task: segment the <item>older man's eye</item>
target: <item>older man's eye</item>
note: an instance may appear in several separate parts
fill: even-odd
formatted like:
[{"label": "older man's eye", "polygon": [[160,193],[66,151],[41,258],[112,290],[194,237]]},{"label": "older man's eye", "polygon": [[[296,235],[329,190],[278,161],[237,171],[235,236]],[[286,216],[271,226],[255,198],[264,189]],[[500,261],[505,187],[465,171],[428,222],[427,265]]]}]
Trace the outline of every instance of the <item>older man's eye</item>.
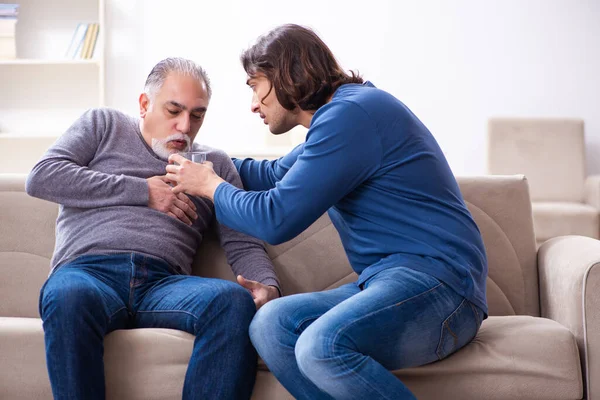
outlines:
[{"label": "older man's eye", "polygon": [[180,112],[178,110],[166,110],[172,115],[176,115]]},{"label": "older man's eye", "polygon": [[201,120],[202,119],[204,115],[202,114],[192,114],[192,117],[197,120]]}]

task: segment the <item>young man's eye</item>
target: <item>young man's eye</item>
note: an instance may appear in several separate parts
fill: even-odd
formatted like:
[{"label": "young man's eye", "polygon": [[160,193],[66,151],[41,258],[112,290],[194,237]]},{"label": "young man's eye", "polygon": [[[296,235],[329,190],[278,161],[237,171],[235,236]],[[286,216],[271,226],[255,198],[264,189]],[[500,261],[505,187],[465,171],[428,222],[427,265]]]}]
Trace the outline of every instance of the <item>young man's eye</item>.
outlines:
[{"label": "young man's eye", "polygon": [[192,117],[196,120],[201,120],[203,118],[203,114],[192,114]]},{"label": "young man's eye", "polygon": [[172,115],[176,115],[180,112],[178,110],[166,110]]}]

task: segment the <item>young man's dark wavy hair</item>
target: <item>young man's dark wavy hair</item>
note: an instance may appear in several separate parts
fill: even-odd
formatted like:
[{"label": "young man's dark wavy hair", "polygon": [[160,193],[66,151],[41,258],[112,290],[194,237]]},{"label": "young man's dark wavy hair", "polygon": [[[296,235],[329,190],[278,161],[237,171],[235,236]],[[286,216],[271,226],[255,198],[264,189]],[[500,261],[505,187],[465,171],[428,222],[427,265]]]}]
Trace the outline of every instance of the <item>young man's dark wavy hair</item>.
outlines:
[{"label": "young man's dark wavy hair", "polygon": [[328,46],[310,29],[294,24],[287,24],[278,27],[259,38],[256,43],[241,55],[241,61],[248,76],[252,77],[259,73],[265,74],[271,85],[268,95],[274,87],[276,96],[280,104],[287,110],[292,110],[298,107],[306,111],[315,111],[327,102],[329,98],[341,85],[349,83],[362,83],[363,79],[352,71],[348,75],[339,65]]}]

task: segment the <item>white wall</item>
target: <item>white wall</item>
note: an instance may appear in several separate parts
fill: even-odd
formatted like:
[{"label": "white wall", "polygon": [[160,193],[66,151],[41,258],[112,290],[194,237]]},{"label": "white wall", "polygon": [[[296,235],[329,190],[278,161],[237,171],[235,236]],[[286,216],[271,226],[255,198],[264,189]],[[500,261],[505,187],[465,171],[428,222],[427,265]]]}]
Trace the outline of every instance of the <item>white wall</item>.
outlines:
[{"label": "white wall", "polygon": [[[107,0],[107,105],[137,113],[137,98],[149,69],[162,58],[175,55],[193,58],[206,68],[212,80],[214,93],[205,124],[197,140],[231,151],[261,147],[268,136],[267,129],[256,115],[249,113],[251,91],[245,86],[245,75],[239,61],[239,54],[260,35],[278,24],[292,22],[310,26],[316,30],[335,53],[345,69],[356,69],[379,87],[397,96],[415,112],[437,137],[455,173],[459,175],[485,173],[485,123],[490,116],[582,117],[586,124],[589,173],[600,173],[600,19],[600,0],[373,0],[368,2],[352,0],[305,0],[298,2],[271,0],[251,2],[241,1],[129,0]],[[285,143],[298,142],[301,132]]]}]

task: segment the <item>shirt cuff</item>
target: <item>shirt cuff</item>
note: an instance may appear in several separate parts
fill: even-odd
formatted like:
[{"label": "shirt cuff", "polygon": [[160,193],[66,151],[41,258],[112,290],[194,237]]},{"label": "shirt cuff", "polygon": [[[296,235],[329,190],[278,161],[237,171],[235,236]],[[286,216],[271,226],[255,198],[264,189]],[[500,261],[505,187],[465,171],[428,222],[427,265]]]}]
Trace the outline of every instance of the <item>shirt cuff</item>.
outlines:
[{"label": "shirt cuff", "polygon": [[224,181],[219,184],[215,190],[213,197],[213,201],[216,207],[217,203],[221,203],[221,198],[222,196],[226,196],[226,194],[221,195],[222,191],[227,191],[227,186],[229,186],[233,188],[234,189],[238,189],[226,181]]}]

